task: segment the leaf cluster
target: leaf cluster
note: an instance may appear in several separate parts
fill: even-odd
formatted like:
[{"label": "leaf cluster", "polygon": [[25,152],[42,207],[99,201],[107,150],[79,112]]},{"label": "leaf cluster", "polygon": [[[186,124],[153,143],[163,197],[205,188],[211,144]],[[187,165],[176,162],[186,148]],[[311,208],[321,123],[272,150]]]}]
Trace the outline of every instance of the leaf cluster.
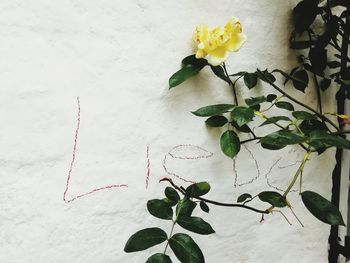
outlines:
[{"label": "leaf cluster", "polygon": [[[165,196],[163,199],[155,199],[147,201],[147,209],[150,214],[159,219],[168,220],[172,222],[172,228],[169,235],[163,230],[157,227],[146,228],[138,231],[129,238],[124,248],[126,253],[141,251],[160,244],[166,242],[164,253],[157,253],[152,255],[147,259],[146,263],[168,263],[173,261],[166,253],[168,246],[170,247],[179,261],[185,263],[201,263],[205,262],[203,253],[197,244],[191,236],[185,233],[172,233],[176,224],[184,229],[196,234],[207,235],[215,233],[210,224],[200,217],[192,215],[197,206],[193,199],[207,194],[210,190],[210,185],[206,182],[200,182],[191,185],[185,189],[183,198],[181,198],[177,190],[172,187],[166,187],[164,192]],[[209,208],[207,204],[202,201],[199,207],[205,212],[209,213]]]}]

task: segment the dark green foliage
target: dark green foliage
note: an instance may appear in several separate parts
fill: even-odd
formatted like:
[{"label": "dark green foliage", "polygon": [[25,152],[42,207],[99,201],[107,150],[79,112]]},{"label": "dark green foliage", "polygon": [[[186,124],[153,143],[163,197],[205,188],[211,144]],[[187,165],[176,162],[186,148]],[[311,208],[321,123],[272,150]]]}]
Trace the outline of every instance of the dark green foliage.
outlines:
[{"label": "dark green foliage", "polygon": [[215,232],[210,225],[201,218],[199,217],[179,217],[177,221],[178,224],[185,229],[198,234],[207,235],[214,233],[216,233]]},{"label": "dark green foliage", "polygon": [[219,115],[227,112],[235,107],[235,105],[229,104],[217,104],[215,105],[211,105],[200,108],[192,113],[197,116],[202,117],[208,117],[216,115]]},{"label": "dark green foliage", "polygon": [[327,65],[327,50],[320,48],[316,47],[311,49],[310,48],[309,57],[312,67],[312,69],[311,69],[314,73],[319,75],[322,76],[323,74],[323,72]]},{"label": "dark green foliage", "polygon": [[310,119],[302,121],[300,125],[299,126],[300,130],[306,135],[315,130],[327,130],[327,129],[326,125],[322,122],[316,119]]},{"label": "dark green foliage", "polygon": [[174,235],[169,239],[169,244],[174,253],[181,263],[204,263],[205,261],[202,252],[199,247],[195,242],[189,235],[181,233],[178,233]]},{"label": "dark green foliage", "polygon": [[291,103],[283,101],[279,101],[275,103],[275,106],[279,108],[291,111],[294,111],[294,107]]},{"label": "dark green foliage", "polygon": [[200,201],[200,207],[202,210],[203,211],[207,213],[209,213],[209,209],[210,210],[208,205],[203,201]]},{"label": "dark green foliage", "polygon": [[169,80],[169,85],[170,89],[179,85],[188,79],[198,74],[202,69],[202,68],[208,64],[206,60],[204,59],[196,59],[194,55],[192,55],[183,59],[182,64],[182,68],[171,76]]},{"label": "dark green foliage", "polygon": [[347,140],[341,137],[336,135],[330,134],[323,130],[313,130],[315,131],[311,131],[309,136],[310,136],[311,141],[315,142],[319,142],[326,145],[331,146],[333,146],[339,148],[350,149],[350,141]]},{"label": "dark green foliage", "polygon": [[246,201],[247,199],[251,199],[253,197],[249,194],[245,193],[241,195],[237,198],[237,202],[240,203]]},{"label": "dark green foliage", "polygon": [[180,197],[176,190],[174,188],[170,187],[166,187],[165,192],[165,196],[170,200],[177,203],[180,199]]},{"label": "dark green foliage", "polygon": [[220,65],[218,66],[211,66],[211,68],[214,74],[221,79],[228,83],[230,82],[230,80],[226,75],[222,66]]},{"label": "dark green foliage", "polygon": [[276,123],[280,121],[289,121],[290,123],[291,119],[289,117],[283,116],[273,116],[275,117],[268,118],[265,122],[260,125],[260,126],[269,125],[267,124],[272,124]]},{"label": "dark green foliage", "polygon": [[171,205],[163,200],[155,199],[151,200],[150,199],[147,203],[147,208],[149,212],[149,213],[158,218],[167,220],[171,220],[173,215],[173,211]]},{"label": "dark green foliage", "polygon": [[[305,90],[308,84],[309,80],[307,72],[304,70],[299,70],[295,72],[294,72],[293,76],[296,78],[292,80],[292,81],[295,88],[300,91],[305,92]],[[295,80],[298,79],[300,80]]]},{"label": "dark green foliage", "polygon": [[275,100],[277,97],[277,95],[273,94],[269,94],[266,98],[267,102],[271,102]]},{"label": "dark green foliage", "polygon": [[323,91],[327,90],[329,87],[331,83],[331,79],[323,78],[320,83],[320,89]]},{"label": "dark green foliage", "polygon": [[218,115],[213,115],[215,116],[212,116],[205,121],[206,124],[211,127],[221,127],[225,125],[228,121],[226,117]]},{"label": "dark green foliage", "polygon": [[317,6],[319,1],[317,0],[306,0],[299,2],[297,6],[293,9],[293,14],[295,30],[297,32],[300,34],[307,30],[311,25],[314,21],[317,15],[318,11]]},{"label": "dark green foliage", "polygon": [[206,182],[198,182],[200,183],[195,183],[186,188],[186,196],[191,197],[198,197],[207,194],[210,190],[210,185]]},{"label": "dark green foliage", "polygon": [[266,191],[265,192],[261,192],[258,196],[261,201],[266,202],[270,204],[275,207],[285,207],[287,204],[286,200],[282,195],[277,192],[270,191]]},{"label": "dark green foliage", "polygon": [[245,74],[244,75],[244,82],[246,86],[247,86],[249,90],[250,89],[254,88],[257,84],[257,80],[258,80],[256,73],[247,73]]},{"label": "dark green foliage", "polygon": [[161,253],[158,253],[151,256],[151,257],[147,259],[146,263],[170,263],[172,262],[169,256],[165,255]]},{"label": "dark green foliage", "polygon": [[132,252],[141,251],[147,249],[163,242],[167,239],[167,235],[163,230],[159,228],[153,227],[154,228],[149,228],[141,230],[132,235],[128,240],[124,248],[124,251],[128,253]]},{"label": "dark green foliage", "polygon": [[197,204],[191,200],[187,198],[185,198],[181,200],[176,207],[176,216],[178,217],[187,216],[185,217],[189,217],[191,216],[194,209],[196,208]]},{"label": "dark green foliage", "polygon": [[274,147],[273,146],[282,148],[288,145],[298,144],[304,142],[307,138],[302,135],[294,133],[287,131],[282,130],[270,134],[265,136],[266,137],[261,138],[261,141],[260,141],[264,148],[267,148],[263,146],[266,145]]},{"label": "dark green foliage", "polygon": [[236,107],[232,110],[231,115],[232,120],[234,120],[237,124],[240,127],[249,122],[253,120],[254,114],[254,110],[248,107],[239,106],[237,107]]},{"label": "dark green foliage", "polygon": [[263,71],[260,71],[260,70],[256,72],[257,77],[263,81],[266,82],[270,83],[270,82],[272,83],[276,81],[276,78],[270,73],[269,73],[267,69]]},{"label": "dark green foliage", "polygon": [[220,139],[220,145],[222,150],[225,155],[231,158],[233,158],[237,155],[240,150],[240,142],[239,138],[235,132],[230,130],[222,134],[221,138]]},{"label": "dark green foliage", "polygon": [[307,209],[317,218],[323,222],[332,225],[341,225],[345,226],[342,216],[337,207],[326,199],[320,195],[314,192],[310,191],[306,191],[301,194],[302,198],[302,200]]},{"label": "dark green foliage", "polygon": [[296,111],[292,112],[293,117],[294,117],[299,120],[312,120],[318,118],[314,115],[316,114],[312,114],[308,112],[302,111]]},{"label": "dark green foliage", "polygon": [[[257,97],[252,97],[245,99],[245,103],[249,106],[254,106],[262,103],[267,101],[267,98],[264,96],[261,96]],[[271,102],[273,100],[272,98]]]}]

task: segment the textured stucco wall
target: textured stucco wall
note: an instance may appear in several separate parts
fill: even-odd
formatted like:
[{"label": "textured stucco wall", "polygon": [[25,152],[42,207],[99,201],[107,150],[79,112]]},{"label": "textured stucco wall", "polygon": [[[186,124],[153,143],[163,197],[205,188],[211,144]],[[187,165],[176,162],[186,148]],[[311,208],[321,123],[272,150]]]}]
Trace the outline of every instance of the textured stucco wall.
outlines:
[{"label": "textured stucco wall", "polygon": [[[165,155],[167,170],[192,180],[208,180],[212,186],[211,198],[227,202],[233,201],[243,192],[257,193],[262,190],[273,190],[267,184],[265,174],[275,186],[286,188],[300,152],[292,148],[277,152],[265,151],[251,143],[238,158],[236,180],[232,168],[232,161],[222,155],[218,146],[219,131],[206,129],[202,119],[194,117],[189,112],[205,105],[232,101],[230,89],[205,70],[197,77],[170,92],[167,88],[168,77],[178,69],[181,58],[191,53],[191,36],[196,24],[222,25],[233,15],[240,18],[248,40],[240,52],[231,56],[228,62],[230,72],[269,67],[291,68],[296,62],[287,44],[290,30],[290,10],[296,1],[262,0],[257,1],[235,0],[203,1],[189,0],[166,1],[74,0],[49,1],[37,0],[1,0],[0,5],[0,121],[0,263],[53,263],[70,262],[74,263],[143,262],[154,251],[163,251],[163,245],[147,251],[128,255],[123,252],[123,246],[130,235],[141,228],[160,225],[169,230],[170,224],[149,216],[145,206],[148,199],[162,196],[163,185],[158,184],[158,179],[166,175],[163,166]],[[210,215],[203,215],[217,232],[210,236],[193,235],[205,254],[206,262],[262,262],[266,263],[285,262],[295,263],[326,262],[328,226],[314,219],[305,209],[296,193],[292,193],[290,198],[296,212],[306,227],[301,228],[289,211],[285,211],[294,225],[289,226],[280,214],[268,216],[263,224],[259,224],[260,216],[245,210],[211,207]],[[334,163],[333,152],[329,151],[319,157],[313,156],[304,174],[304,187],[329,196],[331,171]],[[80,97],[80,126],[74,166],[66,196],[68,200],[97,188],[118,184],[127,184],[129,188],[124,187],[102,190],[65,204],[63,199],[72,152],[77,121],[77,96]],[[182,156],[208,155],[203,149],[212,153],[212,157],[195,160],[181,160],[169,157],[168,153],[175,146],[189,144],[199,146],[176,148]],[[148,188],[146,190],[147,145],[149,150],[150,171]],[[253,153],[259,166],[259,174],[253,161],[246,158],[250,156],[248,149]],[[307,92],[309,105],[316,105],[310,88]],[[252,95],[268,93],[269,89],[257,89]],[[242,85],[239,94],[245,96],[249,93]],[[234,187],[234,183],[240,184],[254,179],[250,184]],[[278,165],[272,165],[282,157]],[[186,184],[174,178],[178,184]]]}]

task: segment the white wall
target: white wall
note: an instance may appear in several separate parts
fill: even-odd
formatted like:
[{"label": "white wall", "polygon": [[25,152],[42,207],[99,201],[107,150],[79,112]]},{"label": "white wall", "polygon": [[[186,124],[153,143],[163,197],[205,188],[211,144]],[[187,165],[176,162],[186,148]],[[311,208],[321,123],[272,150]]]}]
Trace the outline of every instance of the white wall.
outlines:
[{"label": "white wall", "polygon": [[[168,170],[194,181],[207,180],[213,185],[209,198],[228,202],[235,201],[238,195],[245,192],[255,194],[265,190],[274,190],[267,185],[265,175],[276,185],[285,189],[293,173],[300,151],[292,148],[276,152],[263,150],[252,143],[247,146],[258,162],[260,176],[250,184],[234,187],[235,176],[232,170],[232,162],[222,154],[218,146],[219,131],[206,129],[202,119],[193,116],[189,112],[205,105],[232,101],[230,89],[221,81],[216,79],[206,69],[199,76],[170,92],[167,85],[168,77],[178,69],[182,58],[191,53],[192,32],[197,24],[222,25],[233,15],[240,18],[248,40],[240,52],[231,56],[228,62],[230,72],[279,67],[289,69],[296,64],[294,53],[287,48],[290,29],[290,11],[297,1],[262,0],[256,1],[235,0],[205,1],[186,0],[162,1],[63,0],[59,1],[27,0],[1,0],[0,5],[0,168],[0,261],[4,263],[53,263],[70,262],[74,263],[143,262],[152,252],[164,250],[162,245],[149,251],[126,255],[122,248],[131,234],[142,228],[161,225],[168,231],[171,225],[151,216],[146,211],[147,199],[161,197],[165,184],[158,184],[159,178],[167,176],[162,165],[165,156]],[[207,262],[268,262],[326,262],[329,227],[313,218],[305,209],[296,193],[291,193],[290,200],[306,228],[300,226],[288,210],[284,211],[293,223],[290,227],[281,215],[266,216],[264,224],[259,223],[260,215],[244,210],[211,207],[210,215],[202,215],[217,232],[210,236],[192,235],[204,252]],[[314,155],[304,174],[304,189],[314,190],[326,196],[330,195],[330,177],[334,162],[332,150],[318,157]],[[63,199],[72,153],[77,120],[77,96],[80,97],[81,115],[75,161],[66,195],[67,200],[101,187],[123,184],[129,186],[98,191],[67,203]],[[172,159],[167,153],[175,146],[189,144],[201,147],[214,155],[197,161]],[[246,158],[248,151],[243,149],[237,161],[237,184],[249,181],[258,175],[254,162]],[[175,148],[188,151],[181,156],[209,154],[196,147]],[[267,94],[271,90],[266,87],[250,94],[241,84],[239,95]],[[150,172],[148,189],[146,189],[147,145],[149,149]],[[308,89],[307,94],[309,105],[315,105],[314,90]],[[176,182],[186,187],[185,183],[173,177]],[[281,157],[281,161],[271,169],[272,165]],[[296,93],[301,99],[305,95]]]}]

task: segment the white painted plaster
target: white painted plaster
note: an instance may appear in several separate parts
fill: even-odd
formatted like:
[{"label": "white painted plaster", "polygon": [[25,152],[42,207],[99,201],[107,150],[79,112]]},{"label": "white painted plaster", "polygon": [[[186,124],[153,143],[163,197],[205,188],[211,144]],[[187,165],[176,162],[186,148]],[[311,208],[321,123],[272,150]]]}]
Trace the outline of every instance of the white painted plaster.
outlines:
[{"label": "white painted plaster", "polygon": [[[251,184],[235,187],[231,161],[222,155],[218,145],[219,132],[207,129],[202,120],[189,112],[205,105],[232,101],[230,89],[206,69],[198,76],[170,92],[167,85],[168,77],[178,69],[182,58],[192,53],[191,42],[192,32],[197,24],[222,25],[233,15],[240,18],[248,40],[240,52],[232,55],[227,63],[231,72],[278,67],[289,69],[296,64],[294,53],[287,48],[290,29],[290,10],[297,1],[261,0],[257,1],[235,0],[204,1],[186,0],[169,1],[71,0],[52,1],[36,0],[1,0],[0,5],[0,121],[0,263],[75,263],[144,262],[151,253],[163,251],[163,245],[144,252],[129,254],[123,252],[124,244],[131,234],[142,228],[161,225],[168,231],[170,224],[150,216],[146,209],[146,201],[151,198],[161,197],[165,184],[158,184],[159,178],[166,176],[162,163],[165,156],[175,145],[196,145],[214,154],[209,158],[194,160],[179,160],[168,156],[167,167],[173,172],[191,180],[207,180],[213,185],[209,198],[232,203],[241,193],[248,192],[253,194],[263,190],[273,190],[267,185],[265,175],[281,156],[280,166],[292,165],[299,153],[291,148],[276,152],[263,150],[252,143],[247,145],[259,164],[260,176]],[[196,212],[210,222],[216,233],[210,236],[192,235],[205,253],[206,262],[289,263],[327,262],[327,240],[330,227],[318,221],[306,211],[297,194],[293,193],[290,198],[296,212],[306,227],[301,227],[288,211],[284,211],[293,223],[290,227],[280,215],[266,216],[264,224],[259,223],[260,215],[244,210],[212,207],[209,216]],[[304,174],[304,188],[330,196],[330,175],[334,164],[333,151],[328,151],[318,158],[314,155]],[[68,199],[100,187],[113,184],[127,184],[129,188],[114,188],[97,192],[66,204],[63,200],[77,122],[77,95],[81,103],[81,119],[75,164],[72,171]],[[250,156],[245,148],[237,161],[237,182],[242,183],[255,178],[257,174],[255,164],[243,156]],[[284,189],[289,182],[294,169],[274,166],[269,176],[272,183]],[[250,94],[240,83],[239,95],[268,94],[272,90],[266,87]],[[148,144],[151,173],[147,190],[145,186],[147,161],[146,152]],[[307,95],[309,104],[315,106],[314,91],[309,89]],[[187,149],[194,155],[204,153],[197,149]],[[303,94],[296,93],[297,97],[304,98]],[[187,185],[175,179],[177,183]]]}]

